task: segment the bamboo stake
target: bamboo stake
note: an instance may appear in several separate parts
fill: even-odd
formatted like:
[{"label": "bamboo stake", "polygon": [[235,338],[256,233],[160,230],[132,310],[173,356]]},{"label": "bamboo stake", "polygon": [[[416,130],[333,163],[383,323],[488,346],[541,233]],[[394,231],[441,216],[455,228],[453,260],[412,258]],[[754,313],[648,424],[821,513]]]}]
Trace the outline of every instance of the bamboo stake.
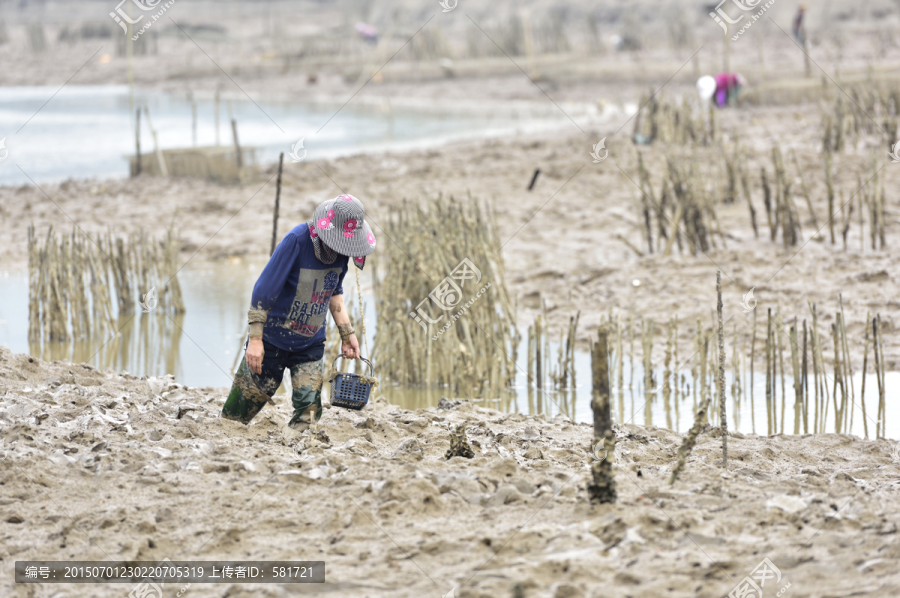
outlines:
[{"label": "bamboo stake", "polygon": [[738,352],[738,343],[736,325],[733,328],[732,374],[733,378],[732,387],[732,396],[735,406],[734,421],[735,429],[740,430],[740,423],[741,403],[743,391],[743,386],[741,363],[741,354],[746,347],[745,343],[741,346],[742,351]]},{"label": "bamboo stake", "polygon": [[809,395],[808,384],[808,367],[807,344],[808,332],[806,319],[803,320],[803,343],[802,366],[803,414],[804,435],[809,433],[808,425],[809,423],[808,417],[809,411],[808,399]]},{"label": "bamboo stake", "polygon": [[867,420],[865,400],[865,391],[867,370],[867,366],[869,343],[869,330],[868,323],[870,319],[870,313],[867,311],[865,322],[864,356],[861,377],[862,375],[861,386],[861,398],[860,400],[863,413],[863,421],[865,438],[868,439]]},{"label": "bamboo stake", "polygon": [[36,236],[34,225],[30,224],[28,227],[28,260],[29,282],[29,341],[36,342],[41,340],[40,327],[40,299],[39,294],[41,279],[39,272],[40,256],[40,250]]},{"label": "bamboo stake", "polygon": [[850,388],[849,393],[851,399],[855,399],[855,393],[852,382],[853,374],[852,366],[850,356],[849,345],[846,332],[846,324],[843,306],[842,294],[839,294],[840,318],[842,343],[844,359],[843,358],[844,371],[844,379],[848,383]]},{"label": "bamboo stake", "polygon": [[756,211],[753,205],[752,200],[749,183],[749,179],[745,171],[742,170],[741,177],[741,183],[744,196],[748,206],[751,218],[751,223],[754,233],[754,235],[757,239],[759,236],[756,217]]},{"label": "bamboo stake", "polygon": [[766,211],[767,221],[770,232],[770,238],[773,242],[777,234],[777,221],[776,221],[773,207],[771,203],[771,188],[769,184],[767,172],[764,166],[761,169],[761,185],[763,190],[764,202],[764,206]]},{"label": "bamboo stake", "polygon": [[232,118],[231,121],[231,125],[233,137],[233,144],[235,153],[236,165],[239,173],[243,166],[242,150],[240,145],[238,136],[236,120]]},{"label": "bamboo stake", "polygon": [[671,368],[672,350],[674,342],[673,336],[674,332],[674,321],[670,319],[668,327],[668,331],[664,362],[663,396],[668,428],[673,430],[670,409],[670,381],[672,374]]},{"label": "bamboo stake", "polygon": [[[592,453],[596,459],[592,465],[592,483],[587,487],[591,502],[612,503],[616,501],[616,492],[611,463],[611,458],[614,458],[615,440],[612,424],[610,405],[608,338],[606,329],[601,327],[598,332],[598,338],[592,348],[592,401],[594,441]],[[601,442],[603,449],[603,458],[598,455]]]},{"label": "bamboo stake", "polygon": [[880,314],[876,314],[876,318],[878,322],[878,333],[877,338],[879,346],[879,354],[881,357],[880,368],[880,398],[882,414],[882,419],[883,423],[882,428],[883,433],[886,433],[886,410],[885,395],[886,391],[885,372],[886,363],[884,357],[884,349],[882,327],[880,318]]},{"label": "bamboo stake", "polygon": [[623,347],[624,347],[623,338],[622,315],[620,310],[617,314],[617,328],[616,337],[617,345],[616,350],[618,365],[618,369],[617,380],[620,400],[622,400],[624,384],[624,360]]},{"label": "bamboo stake", "polygon": [[679,474],[686,465],[686,460],[696,443],[697,438],[702,428],[706,421],[706,413],[709,403],[708,395],[702,402],[695,416],[694,423],[691,429],[685,437],[678,451],[678,455],[676,463],[669,481],[670,485],[674,484]]},{"label": "bamboo stake", "polygon": [[540,392],[543,388],[543,370],[542,347],[541,342],[543,335],[541,315],[538,315],[535,324],[535,335],[536,333],[535,355],[536,387],[540,397]]},{"label": "bamboo stake", "polygon": [[831,244],[835,245],[834,220],[834,199],[835,195],[832,180],[831,162],[832,158],[830,151],[825,150],[825,177],[828,205],[828,220]]},{"label": "bamboo stake", "polygon": [[135,140],[136,145],[135,162],[135,169],[134,176],[139,176],[142,170],[140,136],[140,122],[141,110],[139,107],[136,111],[136,117]]},{"label": "bamboo stake", "polygon": [[872,320],[873,342],[873,353],[875,361],[875,369],[878,386],[879,400],[876,431],[876,438],[881,438],[884,434],[884,400],[883,402],[884,391],[882,378],[880,374],[881,370],[880,365],[883,358],[879,341],[878,318],[877,314]]},{"label": "bamboo stake", "polygon": [[527,332],[527,385],[530,389],[534,383],[534,361],[533,357],[534,353],[534,326],[533,324],[528,327]]},{"label": "bamboo stake", "polygon": [[[701,333],[702,339],[700,349],[700,355],[701,359],[700,364],[700,387],[701,404],[709,405],[711,402],[711,395],[709,387],[708,374],[708,359],[711,357],[708,352],[708,342],[711,335]],[[701,321],[698,317],[698,331],[701,330]],[[704,417],[708,417],[708,413],[704,409]],[[707,423],[707,420],[702,423]]]},{"label": "bamboo stake", "polygon": [[780,433],[784,433],[785,406],[786,398],[784,364],[783,345],[782,337],[783,333],[783,320],[779,305],[776,311],[776,329],[778,333],[775,335],[777,355],[776,365],[780,371],[781,389],[781,405],[780,428]]},{"label": "bamboo stake", "polygon": [[[862,253],[866,250],[866,235],[863,229],[863,218],[866,212],[864,202],[863,193],[856,193],[856,203],[859,208],[859,252]],[[866,330],[869,330],[869,322],[866,320]]]},{"label": "bamboo stake", "polygon": [[798,340],[796,319],[791,327],[789,333],[790,337],[792,370],[794,379],[793,382],[795,398],[794,407],[794,434],[800,434],[800,425],[802,417],[802,403],[803,399],[802,382],[798,351]]},{"label": "bamboo stake", "polygon": [[766,395],[768,435],[773,435],[773,399],[772,392],[774,388],[773,377],[774,361],[772,343],[772,319],[771,308],[768,308],[766,347]]},{"label": "bamboo stake", "polygon": [[629,328],[630,350],[629,354],[630,368],[629,389],[633,388],[634,366],[634,319],[633,308],[629,308]]},{"label": "bamboo stake", "polygon": [[717,305],[718,327],[718,375],[717,386],[719,395],[720,415],[720,426],[722,430],[723,448],[723,467],[727,468],[727,436],[728,432],[727,427],[725,389],[725,374],[724,376],[725,360],[723,310],[721,280],[721,271],[717,271]]},{"label": "bamboo stake", "polygon": [[813,225],[813,230],[818,231],[819,227],[818,227],[816,215],[811,202],[811,195],[795,152],[792,148],[791,153],[799,175],[801,180],[801,184],[803,189],[804,195]]},{"label": "bamboo stake", "polygon": [[[841,370],[841,346],[839,336],[839,323],[832,324],[832,338],[834,345],[834,359],[833,363],[834,369],[834,378],[832,396],[835,408],[835,433],[841,433],[845,395],[842,381]],[[839,407],[837,397],[838,386],[841,390],[842,400]],[[837,317],[839,322],[839,313]]]},{"label": "bamboo stake", "polygon": [[276,247],[280,197],[284,152],[280,152],[279,161],[276,183],[276,191],[273,215],[273,226],[270,252],[270,256],[273,255]]},{"label": "bamboo stake", "polygon": [[642,321],[642,333],[644,380],[644,393],[649,395],[652,391],[654,386],[653,377],[652,359],[653,327],[653,321],[649,320],[646,325]]},{"label": "bamboo stake", "polygon": [[753,312],[752,335],[750,357],[750,385],[751,415],[751,419],[752,433],[755,433],[755,416],[754,393],[754,370],[755,346],[757,331],[757,311],[754,306]]},{"label": "bamboo stake", "polygon": [[810,330],[810,338],[812,357],[814,406],[813,429],[813,433],[820,433],[819,420],[819,384],[817,352],[817,320],[814,307],[812,303],[808,301],[808,306],[810,310],[813,321]]}]

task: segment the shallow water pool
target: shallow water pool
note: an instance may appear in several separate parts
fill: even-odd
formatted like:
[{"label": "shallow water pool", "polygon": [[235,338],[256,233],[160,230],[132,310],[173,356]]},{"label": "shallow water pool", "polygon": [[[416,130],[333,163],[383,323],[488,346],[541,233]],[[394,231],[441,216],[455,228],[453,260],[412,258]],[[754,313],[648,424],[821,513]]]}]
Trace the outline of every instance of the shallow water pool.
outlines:
[{"label": "shallow water pool", "polygon": [[[23,271],[0,272],[0,345],[47,360],[67,360],[127,371],[138,376],[171,374],[185,386],[228,388],[246,335],[246,312],[252,287],[264,263],[234,259],[228,263],[189,263],[179,275],[187,313],[174,319],[155,312],[122,318],[121,330],[115,337],[75,342],[34,344],[28,342],[27,274]],[[697,397],[690,362],[682,363],[667,402],[659,387],[644,393],[641,360],[635,355],[634,368],[626,355],[621,389],[617,378],[612,380],[613,416],[616,422],[671,428],[683,432],[691,428]],[[590,399],[590,354],[579,350],[575,356],[576,388],[560,391],[529,388],[526,382],[525,345],[519,347],[519,372],[514,389],[498,397],[468,397],[477,405],[509,412],[563,414],[580,422],[591,422]],[[726,374],[728,429],[749,433],[795,433],[795,416],[792,377],[785,377],[785,396],[777,395],[774,422],[770,423],[767,414],[764,372],[756,372],[751,396],[749,372],[743,372],[743,398],[738,402],[730,395],[732,376],[729,367]],[[828,432],[841,431],[874,437],[878,422],[877,382],[873,373],[867,376],[864,418],[860,374],[853,377],[855,399],[840,426],[835,422],[835,407],[841,404],[830,398],[825,408],[810,406],[805,428],[801,414],[798,428],[800,433],[815,431],[817,418]],[[441,397],[456,398],[442,388],[405,388],[384,384],[378,389],[390,402],[412,409],[435,406]],[[367,273],[361,277],[368,343],[372,343],[377,321]],[[886,437],[900,437],[900,413],[888,399],[885,419]],[[353,268],[345,280],[345,296],[349,304],[358,303]],[[900,384],[900,372],[886,372],[887,397],[895,396]],[[663,371],[655,371],[657,386],[662,387]],[[556,355],[556,344],[551,344],[551,355]]]}]

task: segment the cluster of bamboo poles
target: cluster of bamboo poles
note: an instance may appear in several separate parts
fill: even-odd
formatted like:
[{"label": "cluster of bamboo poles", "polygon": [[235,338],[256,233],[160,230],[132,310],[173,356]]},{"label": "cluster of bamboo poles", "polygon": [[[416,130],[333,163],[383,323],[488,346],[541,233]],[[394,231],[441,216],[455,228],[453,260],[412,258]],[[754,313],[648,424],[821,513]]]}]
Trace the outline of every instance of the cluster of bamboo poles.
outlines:
[{"label": "cluster of bamboo poles", "polygon": [[[788,334],[794,385],[794,434],[799,434],[802,420],[804,433],[809,433],[808,340],[811,346],[815,408],[813,433],[824,432],[828,403],[828,391],[827,376],[824,371],[824,358],[815,305],[810,305],[813,322],[809,339],[806,319],[803,323],[803,348],[799,346],[797,318],[795,318]],[[852,370],[842,301],[831,329],[834,345],[834,376],[831,396],[835,410],[835,432],[852,429],[854,390],[852,384]],[[769,308],[766,344],[766,393],[769,434],[774,434],[777,426],[776,392],[777,364],[782,363],[781,376],[782,402],[781,410],[782,434],[785,414],[785,388],[782,340],[784,335],[780,313],[773,318]],[[715,380],[718,397],[719,422],[723,446],[723,467],[727,467],[727,426],[725,390],[725,336],[722,311],[721,272],[717,276],[717,318],[713,318],[717,328],[718,361]],[[682,442],[669,484],[676,480],[707,421],[711,398],[708,392],[702,394],[699,406],[695,408],[694,423]],[[879,406],[876,424],[876,437],[884,437],[884,365],[883,342],[880,331],[880,317],[876,315],[872,322],[875,371],[879,389]],[[866,345],[863,363],[863,380],[860,398],[865,434],[868,438],[868,428],[864,397],[866,366],[868,354],[868,313],[866,324]],[[708,335],[702,344],[700,365],[706,365],[706,346],[712,335]],[[836,402],[839,387],[841,392],[841,403]],[[754,341],[756,334],[756,319],[754,311]],[[751,378],[753,374],[751,353]],[[735,395],[735,405],[740,403]],[[598,414],[595,408],[595,423]],[[712,402],[714,412],[717,405]]]},{"label": "cluster of bamboo poles", "polygon": [[[719,222],[716,207],[720,203],[731,204],[743,197],[749,210],[750,222],[756,237],[760,234],[753,194],[760,192],[770,239],[786,248],[799,245],[803,241],[800,210],[796,198],[801,196],[814,234],[818,234],[820,218],[813,205],[810,183],[792,149],[789,154],[800,185],[791,184],[794,179],[778,144],[770,148],[771,171],[765,166],[760,167],[757,187],[752,182],[754,178],[749,171],[749,155],[737,141],[730,148],[723,145],[703,159],[670,153],[666,155],[666,167],[660,181],[655,183],[641,151],[637,151],[637,166],[641,199],[637,204],[643,240],[648,253],[660,252],[669,256],[676,243],[680,252],[689,251],[692,255],[726,245],[726,236]],[[886,248],[885,177],[880,174],[873,154],[870,176],[857,177],[856,192],[848,198],[842,189],[836,191],[832,168],[832,153],[825,152],[824,157],[824,180],[828,211],[825,215],[832,245],[840,237],[846,250],[850,231],[855,219],[859,227],[860,251],[864,249],[866,219],[869,227],[868,235],[873,251]],[[636,254],[645,255],[643,251],[620,237]]]},{"label": "cluster of bamboo poles", "polygon": [[[852,379],[854,375],[842,302],[839,310],[835,315],[835,323],[830,326],[833,345],[833,376],[829,382],[826,370],[822,336],[819,331],[817,307],[811,303],[810,308],[813,324],[808,331],[805,318],[802,325],[802,347],[800,343],[798,325],[796,317],[790,328],[788,343],[791,351],[791,365],[794,382],[794,433],[799,434],[802,420],[803,433],[809,433],[809,399],[813,398],[813,433],[825,432],[830,399],[834,410],[834,430],[852,430],[854,410],[852,406],[857,403]],[[774,320],[770,309],[768,313],[768,322],[766,344],[766,384],[767,422],[770,433],[778,428],[779,419],[776,400],[779,363],[781,366],[781,385],[782,399],[780,419],[782,433],[784,429],[785,391],[783,349],[780,335],[773,331],[773,325],[781,328],[781,315],[776,313]],[[883,341],[880,328],[880,316],[876,315],[871,321],[876,379],[878,383],[878,410],[875,435],[881,438],[884,434],[884,418],[885,398]],[[869,315],[867,313],[860,402],[865,437],[869,435],[865,399],[865,377],[868,367],[869,333]],[[812,362],[813,392],[809,390],[809,356]]]},{"label": "cluster of bamboo poles", "polygon": [[[864,214],[868,214],[872,250],[885,248],[885,221],[884,208],[885,202],[884,177],[878,177],[878,169],[873,156],[872,174],[864,186],[862,177],[857,177],[857,193],[847,201],[845,191],[836,193],[832,169],[833,155],[827,151],[824,155],[824,179],[827,201],[826,220],[828,224],[831,244],[836,244],[836,226],[843,241],[843,247],[847,250],[847,240],[853,220],[854,209],[858,209],[861,250],[864,242]],[[781,241],[785,247],[794,246],[802,241],[800,216],[780,149],[776,144],[771,151],[774,176],[771,180],[765,167],[760,170],[760,182],[771,240],[777,242],[778,233],[781,232]],[[800,193],[804,198],[812,228],[816,233],[819,229],[819,219],[813,206],[811,192],[796,155],[792,149],[791,157],[800,180]],[[750,212],[752,225],[757,236],[756,214],[745,172],[739,168],[746,160],[733,160],[730,164],[726,153],[726,169],[730,171],[736,163],[743,190]],[[736,149],[735,155],[740,156]]]},{"label": "cluster of bamboo poles", "polygon": [[[638,164],[641,194],[640,205],[643,237],[649,253],[660,252],[668,257],[676,243],[680,252],[688,251],[693,255],[716,247],[716,235],[724,248],[725,237],[716,215],[712,196],[707,190],[694,159],[682,159],[671,155],[667,157],[667,171],[663,178],[661,191],[657,194],[650,177],[650,173],[645,165],[642,153],[638,151]],[[656,226],[652,225],[655,216]]]},{"label": "cluster of bamboo poles", "polygon": [[580,311],[574,316],[570,317],[566,337],[560,329],[556,363],[554,369],[550,346],[550,336],[546,322],[546,313],[537,316],[533,325],[529,326],[527,336],[527,378],[528,388],[535,387],[538,391],[549,388],[559,390],[572,389],[576,388],[576,377],[574,361],[575,355],[575,346],[578,322],[580,315]]},{"label": "cluster of bamboo poles", "polygon": [[[818,318],[815,305],[810,304],[813,323],[811,330],[807,330],[807,321],[803,320],[803,343],[802,350],[799,345],[797,318],[792,324],[788,333],[794,386],[794,434],[799,434],[802,420],[804,433],[809,433],[809,404],[808,353],[812,354],[814,397],[814,433],[824,432],[828,411],[828,386],[821,338],[818,332]],[[851,430],[856,396],[852,381],[853,374],[841,297],[840,308],[831,327],[834,349],[834,375],[831,396],[835,412],[835,431]],[[766,343],[766,389],[768,433],[773,435],[777,427],[777,365],[781,363],[781,386],[782,394],[781,417],[781,433],[784,433],[785,401],[785,385],[783,361],[783,330],[780,312],[773,317],[769,308]],[[722,313],[721,273],[717,273],[717,322],[718,362],[716,383],[723,447],[723,466],[727,466],[727,425],[725,391],[725,336]],[[876,423],[876,437],[883,437],[885,429],[885,392],[883,340],[880,329],[880,318],[877,314],[872,320],[872,333],[875,363],[875,370],[879,393],[879,405]],[[672,485],[686,465],[686,461],[707,419],[707,410],[710,406],[710,396],[706,392],[695,412],[694,423],[682,442],[670,481]],[[868,427],[864,396],[868,354],[869,329],[867,313],[863,372],[860,401],[865,434],[868,438]],[[753,345],[756,337],[756,315],[754,311],[753,328]],[[705,347],[701,352],[700,364],[705,364]],[[841,394],[841,403],[836,402],[839,387]],[[751,380],[753,374],[751,352]],[[739,398],[735,396],[735,403],[739,405]]]},{"label": "cluster of bamboo poles", "polygon": [[[771,240],[775,242],[780,231],[784,247],[795,246],[801,241],[800,226],[800,216],[794,198],[794,194],[780,147],[776,144],[770,149],[773,173],[772,177],[764,165],[760,169],[760,186]],[[747,152],[739,143],[735,143],[730,150],[721,144],[719,150],[712,158],[712,169],[722,174],[711,178],[716,182],[714,197],[720,198],[723,204],[733,204],[742,195],[748,207],[754,235],[758,237],[757,211],[754,206],[751,188],[751,175],[747,166],[749,162]],[[815,228],[818,228],[810,194],[795,154],[791,154],[801,179],[801,192],[805,198]],[[722,190],[718,188],[718,180],[725,180]]]},{"label": "cluster of bamboo poles", "polygon": [[30,225],[28,233],[29,269],[29,338],[32,342],[49,341],[65,341],[101,336],[116,330],[118,316],[132,313],[142,301],[159,311],[177,314],[185,311],[177,276],[178,241],[171,229],[162,240],[151,240],[142,232],[126,239],[113,237],[111,233],[91,237],[75,229],[70,235],[57,235],[51,225],[42,241],[37,235],[34,227]]},{"label": "cluster of bamboo poles", "polygon": [[[774,178],[770,186],[767,170],[763,166],[760,173],[764,204],[771,240],[775,242],[780,229],[782,236],[782,242],[785,247],[795,246],[801,241],[800,220],[789,178],[786,173],[782,154],[777,144],[771,150],[774,174]],[[815,213],[811,205],[811,199],[807,190],[806,198],[810,212],[815,220]]]},{"label": "cluster of bamboo poles", "polygon": [[[796,319],[787,327],[780,308],[769,312],[765,346],[767,434],[785,433],[785,410],[792,390],[794,405],[794,433],[825,433],[830,418],[835,432],[849,432],[853,427],[853,404],[862,407],[864,436],[871,434],[865,403],[865,375],[869,369],[869,346],[873,348],[879,407],[874,432],[877,438],[885,435],[885,408],[884,357],[880,318],[867,316],[860,395],[857,399],[852,381],[855,374],[851,359],[851,347],[861,344],[848,341],[842,302],[829,336],[821,331],[816,305],[809,305],[813,324]],[[659,325],[648,318],[635,322],[633,314],[620,312],[601,317],[602,325],[608,330],[611,388],[617,388],[619,421],[630,421],[624,403],[625,389],[637,389],[644,397],[644,423],[651,426],[653,409],[661,397],[668,427],[673,429],[678,426],[680,405],[692,397],[693,414],[704,404],[703,424],[722,425],[721,403],[712,400],[718,385],[717,374],[730,368],[731,381],[722,392],[730,393],[735,410],[729,417],[735,427],[740,427],[741,409],[749,398],[753,431],[756,432],[754,386],[758,329],[756,313],[754,309],[749,352],[745,342],[739,344],[737,326],[731,331],[730,356],[710,349],[709,344],[716,336],[716,317],[707,325],[698,317],[692,337],[692,355],[688,372],[679,361],[679,320],[674,316],[667,322],[662,367],[653,361],[655,330]],[[792,389],[787,388],[787,376],[793,379]],[[636,339],[641,344],[640,355],[635,349]],[[644,375],[635,381],[634,371]],[[833,371],[829,374],[827,356]],[[809,389],[811,373],[813,389]],[[626,360],[630,371],[625,373]]]},{"label": "cluster of bamboo poles", "polygon": [[516,310],[507,290],[495,215],[474,200],[443,199],[439,197],[393,209],[383,223],[384,237],[391,240],[382,251],[387,270],[381,275],[373,269],[378,327],[372,354],[379,360],[379,377],[385,382],[405,385],[445,387],[452,393],[468,396],[493,396],[514,384],[517,349],[520,335],[516,328]]},{"label": "cluster of bamboo poles", "polygon": [[826,153],[843,151],[849,141],[856,147],[862,135],[878,134],[883,142],[888,146],[896,142],[898,130],[898,116],[900,116],[900,87],[877,84],[870,81],[865,84],[848,86],[844,89],[850,99],[841,94],[837,95],[830,109],[826,109],[822,121],[822,134],[823,148]]},{"label": "cluster of bamboo poles", "polygon": [[[873,155],[872,166],[872,175],[866,185],[862,185],[862,179],[858,177],[857,184],[860,190],[857,194],[859,213],[860,241],[860,248],[862,251],[864,244],[863,223],[863,213],[868,212],[871,246],[872,250],[885,249],[886,245],[885,236],[885,199],[884,176],[879,177],[877,166]],[[842,230],[844,250],[847,246],[847,234],[852,220],[853,204],[852,199],[849,203],[849,209],[846,214]],[[834,233],[832,229],[831,236],[834,244]]]},{"label": "cluster of bamboo poles", "polygon": [[641,97],[639,106],[643,107],[635,117],[633,137],[636,144],[649,144],[655,141],[685,145],[711,146],[720,138],[717,112],[712,103],[708,102],[708,106],[685,97],[680,104],[660,96],[650,93]]}]

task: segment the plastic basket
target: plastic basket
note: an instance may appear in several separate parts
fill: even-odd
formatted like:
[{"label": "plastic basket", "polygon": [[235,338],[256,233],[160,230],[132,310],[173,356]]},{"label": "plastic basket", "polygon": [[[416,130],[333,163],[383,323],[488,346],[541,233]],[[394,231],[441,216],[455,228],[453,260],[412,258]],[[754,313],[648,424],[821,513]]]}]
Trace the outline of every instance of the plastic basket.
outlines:
[{"label": "plastic basket", "polygon": [[[331,404],[337,406],[353,410],[361,410],[368,402],[374,383],[363,381],[360,375],[340,372],[336,372],[331,384]],[[374,379],[374,367],[366,358],[358,358],[369,366],[369,377]],[[335,365],[338,359],[345,357],[342,353],[333,361],[332,368],[336,371]]]}]

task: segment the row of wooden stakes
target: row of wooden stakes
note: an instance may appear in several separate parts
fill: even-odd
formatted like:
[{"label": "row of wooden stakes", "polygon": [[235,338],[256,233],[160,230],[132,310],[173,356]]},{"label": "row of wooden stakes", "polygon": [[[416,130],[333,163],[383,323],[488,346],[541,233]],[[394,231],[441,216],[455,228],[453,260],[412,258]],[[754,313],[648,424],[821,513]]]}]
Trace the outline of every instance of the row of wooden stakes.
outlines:
[{"label": "row of wooden stakes", "polygon": [[51,225],[42,240],[37,235],[33,225],[28,229],[29,299],[29,340],[33,342],[48,341],[65,341],[102,336],[116,331],[119,316],[140,310],[174,314],[184,313],[185,309],[177,276],[178,240],[171,229],[160,240],[152,240],[142,233],[124,238],[98,234],[93,237],[74,229],[70,235],[58,235]]}]

